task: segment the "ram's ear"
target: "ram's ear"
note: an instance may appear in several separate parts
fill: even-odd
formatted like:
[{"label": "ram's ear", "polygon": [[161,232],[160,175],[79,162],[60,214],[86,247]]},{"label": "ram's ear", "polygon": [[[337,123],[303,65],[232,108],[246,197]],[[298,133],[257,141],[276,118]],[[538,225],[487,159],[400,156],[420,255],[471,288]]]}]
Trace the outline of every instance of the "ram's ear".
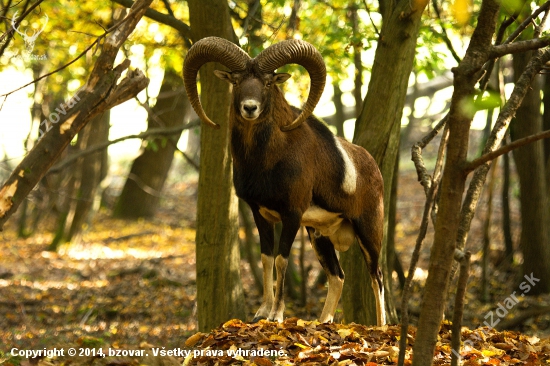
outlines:
[{"label": "ram's ear", "polygon": [[234,84],[234,80],[231,74],[231,73],[219,70],[214,70],[214,74],[219,78],[226,81],[227,82],[232,84],[233,82]]},{"label": "ram's ear", "polygon": [[274,83],[279,84],[283,83],[291,77],[291,75],[287,73],[277,73],[274,75],[273,82]]}]

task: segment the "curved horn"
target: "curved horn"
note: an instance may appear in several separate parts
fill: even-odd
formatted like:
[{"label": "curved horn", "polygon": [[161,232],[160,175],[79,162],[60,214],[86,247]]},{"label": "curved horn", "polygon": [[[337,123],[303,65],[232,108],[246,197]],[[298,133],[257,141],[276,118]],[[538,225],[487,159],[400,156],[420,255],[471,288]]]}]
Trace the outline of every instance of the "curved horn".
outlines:
[{"label": "curved horn", "polygon": [[206,63],[211,62],[218,62],[230,69],[231,71],[244,70],[250,57],[239,47],[233,43],[225,39],[216,37],[207,37],[196,42],[189,50],[185,58],[184,65],[184,84],[191,104],[199,117],[206,123],[215,128],[219,128],[219,125],[210,120],[206,115],[200,102],[197,89],[196,80],[199,69]]},{"label": "curved horn", "polygon": [[306,41],[298,40],[288,40],[273,45],[261,52],[255,59],[261,72],[273,72],[278,68],[287,64],[294,63],[301,65],[307,70],[310,76],[311,82],[309,95],[300,115],[289,125],[280,128],[284,131],[289,131],[297,127],[311,115],[323,92],[326,80],[326,67],[320,52],[312,45]]}]

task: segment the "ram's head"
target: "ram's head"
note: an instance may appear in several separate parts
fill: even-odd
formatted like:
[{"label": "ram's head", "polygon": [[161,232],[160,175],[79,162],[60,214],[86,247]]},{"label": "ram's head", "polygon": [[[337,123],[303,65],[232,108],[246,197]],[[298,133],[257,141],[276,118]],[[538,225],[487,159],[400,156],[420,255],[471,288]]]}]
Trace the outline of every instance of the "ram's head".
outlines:
[{"label": "ram's head", "polygon": [[268,47],[253,59],[236,45],[224,39],[216,37],[209,37],[200,40],[193,45],[186,56],[184,70],[184,82],[191,104],[200,118],[212,127],[219,128],[205,113],[199,99],[196,82],[198,72],[202,65],[209,62],[219,62],[231,71],[216,71],[216,75],[234,85],[234,92],[239,93],[237,103],[240,115],[247,120],[255,120],[261,115],[264,106],[270,95],[270,91],[277,84],[285,81],[291,76],[283,73],[274,73],[277,69],[287,64],[295,63],[304,67],[310,75],[311,83],[309,95],[300,115],[291,123],[281,128],[286,131],[294,129],[310,116],[319,100],[324,89],[326,78],[326,68],[321,54],[310,44],[301,40],[287,40]]}]

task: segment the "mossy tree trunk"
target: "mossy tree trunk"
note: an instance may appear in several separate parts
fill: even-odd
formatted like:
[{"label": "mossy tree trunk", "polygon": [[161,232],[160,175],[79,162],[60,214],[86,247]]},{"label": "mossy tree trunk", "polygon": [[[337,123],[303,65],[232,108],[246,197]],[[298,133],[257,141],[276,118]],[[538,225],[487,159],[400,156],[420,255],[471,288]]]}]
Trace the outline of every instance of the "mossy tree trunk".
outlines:
[{"label": "mossy tree trunk", "polygon": [[[390,1],[380,0],[380,8],[383,19],[383,23],[373,65],[371,78],[361,114],[357,121],[354,139],[354,143],[365,147],[375,159],[379,166],[384,179],[384,200],[385,206],[384,239],[380,261],[384,275],[386,294],[387,316],[388,322],[395,323],[397,318],[389,283],[391,275],[388,269],[386,244],[392,180],[399,147],[399,141],[402,111],[405,103],[409,77],[412,69],[422,12],[427,5],[427,1],[410,1],[406,0]],[[345,320],[366,324],[376,324],[374,297],[370,284],[369,275],[358,245],[353,245],[348,252],[342,254],[342,263],[346,278],[342,296]]]}]

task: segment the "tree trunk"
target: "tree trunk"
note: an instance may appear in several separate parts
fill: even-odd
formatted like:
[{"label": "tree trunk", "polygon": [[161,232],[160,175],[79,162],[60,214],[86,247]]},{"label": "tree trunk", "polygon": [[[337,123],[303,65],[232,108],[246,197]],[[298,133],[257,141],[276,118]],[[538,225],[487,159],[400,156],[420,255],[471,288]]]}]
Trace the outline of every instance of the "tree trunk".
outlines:
[{"label": "tree trunk", "polygon": [[[71,206],[71,210],[68,216],[66,237],[65,241],[69,242],[79,234],[88,220],[92,209],[97,189],[102,180],[106,177],[108,168],[108,156],[107,149],[105,149],[83,157],[78,165],[79,170],[75,182],[75,187],[76,199]],[[102,114],[97,116],[80,131],[78,140],[82,140],[79,146],[81,151],[85,149],[104,142],[108,140],[110,121],[110,111],[107,111]]]},{"label": "tree trunk", "polygon": [[342,92],[337,82],[333,82],[333,101],[335,108],[335,115],[334,126],[336,127],[338,136],[344,137],[344,119],[345,121],[344,112],[344,106],[342,100]]},{"label": "tree trunk", "polygon": [[[540,281],[529,291],[529,295],[536,295],[550,292],[550,243],[549,239],[550,215],[548,204],[545,169],[544,146],[542,141],[538,141],[520,148],[513,151],[513,155],[520,182],[521,217],[522,227],[520,242],[520,247],[523,253],[523,272],[527,275],[533,274]],[[542,120],[540,111],[541,103],[540,93],[541,87],[541,80],[539,76],[534,80],[521,105],[516,112],[516,117],[512,122],[510,128],[510,136],[513,141],[542,131]],[[513,59],[515,80],[517,80],[527,65],[532,53],[514,54]]]},{"label": "tree trunk", "polygon": [[[399,177],[399,154],[395,164],[391,190],[391,198],[388,216],[387,248],[387,261],[390,275],[393,276],[393,272],[395,271],[399,280],[399,286],[403,288],[405,281],[405,275],[397,252],[395,248],[395,235],[397,215],[397,193]],[[389,282],[393,294],[393,281]]]},{"label": "tree trunk", "polygon": [[[543,106],[544,104],[543,111],[544,109],[543,118],[543,130],[550,130],[550,77],[549,73],[544,75],[543,98]],[[550,160],[550,139],[543,139],[544,149],[545,161],[547,165]],[[547,184],[550,189],[550,181],[547,177]],[[547,176],[550,172],[550,169],[547,169]]]},{"label": "tree trunk", "polygon": [[[229,85],[216,77],[213,72],[219,65],[210,63],[202,67],[200,72],[202,103],[206,114],[222,126],[216,130],[203,125],[201,133],[201,157],[197,211],[196,256],[197,286],[197,298],[199,330],[207,331],[232,318],[245,318],[245,305],[239,266],[238,211],[238,201],[235,195],[232,180],[232,161],[229,148],[229,106],[230,102]],[[194,41],[209,36],[219,36],[233,41],[234,36],[230,18],[228,5],[225,0],[188,0],[189,12]]]},{"label": "tree trunk", "polygon": [[[395,163],[398,153],[402,111],[405,103],[409,77],[412,69],[418,32],[422,13],[428,1],[379,2],[383,18],[383,25],[378,44],[367,94],[365,98],[361,115],[358,119],[353,143],[366,147],[378,164],[384,179],[384,200],[385,206],[384,239],[380,260],[383,272],[386,291],[388,322],[392,323],[397,321],[395,307],[390,291],[389,282],[391,278],[387,261],[386,249],[388,214]],[[370,285],[369,275],[358,246],[354,245],[345,253],[341,255],[343,268],[347,279],[344,285],[343,296],[344,315],[346,320],[367,324],[375,324],[374,299]],[[393,80],[389,85],[387,80]]]},{"label": "tree trunk", "polygon": [[503,180],[502,187],[501,197],[502,203],[502,229],[504,238],[506,258],[507,263],[513,264],[514,258],[513,259],[514,251],[513,242],[511,230],[510,199],[509,190],[510,192],[510,161],[509,154],[504,154],[503,157],[502,182]]},{"label": "tree trunk", "polygon": [[[496,28],[496,21],[500,6],[496,0],[483,0],[479,13],[476,26],[464,58],[457,67],[453,68],[454,78],[454,89],[447,121],[449,132],[445,165],[439,190],[439,209],[435,227],[434,241],[431,252],[429,270],[424,291],[423,300],[414,347],[413,366],[433,364],[435,347],[447,300],[452,264],[457,243],[462,244],[463,232],[469,231],[469,224],[490,165],[490,161],[469,165],[467,158],[470,128],[474,115],[462,107],[466,105],[473,105],[476,92],[475,86],[479,80],[483,66],[494,57],[491,53],[493,39]],[[488,142],[483,152],[487,155],[498,148],[512,117],[515,113],[532,81],[550,57],[550,51],[537,52],[537,57],[531,60],[528,67],[515,84],[514,89],[506,104],[502,107]],[[467,175],[475,169],[464,204],[462,201]],[[459,227],[462,232],[459,237]],[[503,53],[508,52],[506,47]]]},{"label": "tree trunk", "polygon": [[355,102],[355,117],[359,117],[361,113],[363,100],[362,99],[362,92],[363,80],[362,76],[363,72],[363,66],[361,56],[362,46],[361,42],[356,40],[361,36],[359,32],[359,25],[358,8],[354,2],[350,7],[349,14],[350,21],[352,26],[353,38],[353,54],[355,70],[354,83],[354,91],[353,91]]},{"label": "tree trunk", "polygon": [[[170,169],[179,138],[181,134],[175,134],[168,137],[159,137],[147,141],[147,145],[139,156],[135,159],[123,189],[114,210],[114,216],[122,218],[135,219],[142,217],[153,217],[159,205],[162,190]],[[148,120],[148,129],[163,127],[173,127],[184,124],[184,119],[188,109],[189,105],[183,85],[183,79],[176,71],[167,66],[156,104],[151,110]]]}]

